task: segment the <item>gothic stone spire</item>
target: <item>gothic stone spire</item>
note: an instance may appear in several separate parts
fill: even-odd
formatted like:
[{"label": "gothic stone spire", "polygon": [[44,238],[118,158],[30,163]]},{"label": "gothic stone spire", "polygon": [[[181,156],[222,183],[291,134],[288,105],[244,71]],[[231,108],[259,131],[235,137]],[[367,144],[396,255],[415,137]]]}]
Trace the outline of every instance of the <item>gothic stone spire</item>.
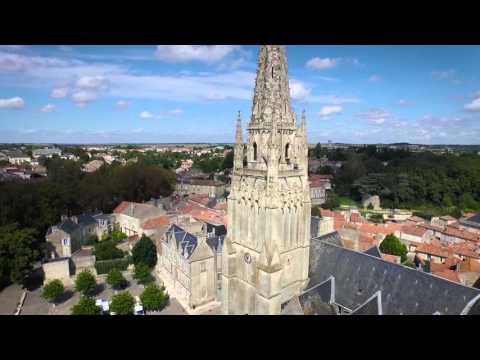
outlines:
[{"label": "gothic stone spire", "polygon": [[263,45],[260,50],[252,113],[251,125],[270,125],[274,122],[295,125],[295,117],[291,109],[290,98],[288,75],[288,69],[285,46],[279,45]]}]

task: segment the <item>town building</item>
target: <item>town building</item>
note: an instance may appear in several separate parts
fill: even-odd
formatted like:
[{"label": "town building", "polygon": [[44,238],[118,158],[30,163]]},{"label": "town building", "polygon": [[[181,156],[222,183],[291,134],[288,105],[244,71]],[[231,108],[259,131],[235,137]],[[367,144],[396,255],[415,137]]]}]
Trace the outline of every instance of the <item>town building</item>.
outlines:
[{"label": "town building", "polygon": [[101,160],[92,160],[83,166],[82,170],[85,172],[92,173],[96,171],[101,168],[104,164],[105,163]]},{"label": "town building", "polygon": [[225,194],[226,188],[226,184],[222,182],[213,180],[192,178],[182,178],[176,185],[176,192],[182,195],[197,194],[207,194],[211,197],[221,197]]},{"label": "town building", "polygon": [[312,205],[321,205],[325,203],[327,198],[327,192],[332,189],[331,184],[332,175],[310,175],[309,179],[310,181],[310,191],[311,201]]},{"label": "town building", "polygon": [[45,148],[41,149],[36,149],[32,151],[32,155],[34,159],[37,159],[41,157],[50,158],[54,156],[60,156],[62,155],[62,151],[60,149],[56,148]]},{"label": "town building", "polygon": [[20,165],[24,163],[30,163],[31,161],[31,157],[18,150],[5,150],[1,152],[8,158],[8,160],[11,164]]},{"label": "town building", "polygon": [[148,236],[155,234],[159,229],[167,227],[170,223],[170,218],[161,204],[157,204],[157,206],[151,204],[130,202],[124,201],[114,209],[113,213],[115,220],[115,226],[129,237],[137,235],[140,237],[144,234]]}]

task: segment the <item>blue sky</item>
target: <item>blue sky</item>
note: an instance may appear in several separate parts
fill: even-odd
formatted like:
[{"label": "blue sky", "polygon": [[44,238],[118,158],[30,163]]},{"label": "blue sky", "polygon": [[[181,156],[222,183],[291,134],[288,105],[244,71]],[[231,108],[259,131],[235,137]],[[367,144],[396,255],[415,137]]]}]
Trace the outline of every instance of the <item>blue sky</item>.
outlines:
[{"label": "blue sky", "polygon": [[[200,46],[196,45],[122,46],[20,46],[0,45],[0,142],[97,143],[126,142],[233,142],[237,110],[241,111],[245,128],[250,118],[258,50],[258,46]],[[477,144],[480,137],[480,79],[477,69],[480,59],[480,46],[293,46],[287,46],[291,93],[297,114],[306,109],[309,143],[332,141],[353,143],[402,142],[433,144]]]}]

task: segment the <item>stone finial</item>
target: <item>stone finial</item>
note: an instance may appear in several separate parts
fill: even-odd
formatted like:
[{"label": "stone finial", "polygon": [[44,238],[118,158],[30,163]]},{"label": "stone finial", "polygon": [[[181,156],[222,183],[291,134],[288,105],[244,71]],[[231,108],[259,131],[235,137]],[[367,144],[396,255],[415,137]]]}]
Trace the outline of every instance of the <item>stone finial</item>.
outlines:
[{"label": "stone finial", "polygon": [[242,126],[241,119],[241,113],[242,112],[238,111],[237,123],[236,128],[236,144],[242,144],[243,142]]}]

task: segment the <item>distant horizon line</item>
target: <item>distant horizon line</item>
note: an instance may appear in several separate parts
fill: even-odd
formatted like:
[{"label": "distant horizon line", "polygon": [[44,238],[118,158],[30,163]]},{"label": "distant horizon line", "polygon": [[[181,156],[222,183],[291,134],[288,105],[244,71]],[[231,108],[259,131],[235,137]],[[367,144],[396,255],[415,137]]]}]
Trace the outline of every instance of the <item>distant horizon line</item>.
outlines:
[{"label": "distant horizon line", "polygon": [[[103,145],[107,146],[118,145],[234,145],[234,142],[173,142],[169,143],[165,142],[121,142],[103,143],[99,142],[93,143],[73,143],[51,142],[0,142],[0,145],[65,145],[63,146],[72,145],[78,146],[83,145]],[[406,142],[384,143],[357,143],[335,142],[318,142],[314,143],[310,143],[307,145],[318,145],[316,144],[325,145],[404,145],[427,146],[480,146],[480,144],[433,144],[411,143]]]}]

